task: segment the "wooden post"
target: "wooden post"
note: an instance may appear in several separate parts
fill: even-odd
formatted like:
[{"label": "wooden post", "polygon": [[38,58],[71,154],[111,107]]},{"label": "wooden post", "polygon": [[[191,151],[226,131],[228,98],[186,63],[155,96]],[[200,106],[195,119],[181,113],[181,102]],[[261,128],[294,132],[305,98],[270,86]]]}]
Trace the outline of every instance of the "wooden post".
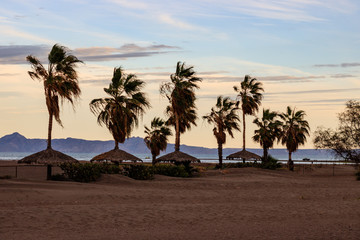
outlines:
[{"label": "wooden post", "polygon": [[49,164],[47,166],[47,180],[50,180],[52,175],[52,166],[53,165]]},{"label": "wooden post", "polygon": [[334,173],[335,167],[335,163],[333,163],[333,176],[335,175],[335,171]]},{"label": "wooden post", "polygon": [[18,174],[18,166],[16,166],[15,169],[15,178],[17,178]]}]

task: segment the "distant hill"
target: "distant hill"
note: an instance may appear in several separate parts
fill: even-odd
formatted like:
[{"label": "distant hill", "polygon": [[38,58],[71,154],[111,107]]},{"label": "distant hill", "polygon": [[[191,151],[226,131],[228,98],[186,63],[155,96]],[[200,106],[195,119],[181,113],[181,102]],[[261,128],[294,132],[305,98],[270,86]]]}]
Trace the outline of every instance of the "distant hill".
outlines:
[{"label": "distant hill", "polygon": [[[53,149],[66,153],[100,153],[108,151],[114,148],[114,141],[99,141],[70,138],[64,139],[52,139],[52,145]],[[47,145],[46,139],[29,139],[16,132],[15,133],[3,136],[0,140],[0,152],[37,152],[45,149]],[[142,138],[138,137],[133,137],[126,140],[124,144],[119,144],[119,148],[133,154],[146,154],[150,155],[150,151],[146,146]],[[293,159],[301,159],[305,157],[312,159],[327,159],[332,158],[330,151],[326,150],[302,149],[293,154]],[[209,148],[189,146],[181,144],[181,151],[192,155],[216,158],[217,156],[217,148]],[[280,159],[287,159],[288,154],[286,149],[270,149],[269,153]],[[229,154],[242,150],[238,148],[223,148],[223,154],[224,158]],[[174,144],[168,144],[166,151],[161,153],[163,154],[171,152],[174,150]],[[246,149],[261,156],[263,149]]]}]

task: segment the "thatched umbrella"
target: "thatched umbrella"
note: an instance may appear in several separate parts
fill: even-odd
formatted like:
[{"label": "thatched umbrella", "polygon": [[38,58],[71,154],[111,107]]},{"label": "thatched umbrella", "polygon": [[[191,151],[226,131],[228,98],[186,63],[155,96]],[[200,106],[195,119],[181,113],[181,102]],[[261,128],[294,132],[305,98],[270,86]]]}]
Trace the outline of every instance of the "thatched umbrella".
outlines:
[{"label": "thatched umbrella", "polygon": [[122,150],[118,149],[113,149],[113,150],[100,154],[94,157],[90,160],[91,162],[96,161],[98,162],[103,161],[109,161],[117,163],[120,163],[124,161],[141,162],[143,161],[137,157]]},{"label": "thatched umbrella", "polygon": [[200,160],[194,157],[180,151],[176,151],[171,153],[170,153],[160,157],[157,160],[157,162],[164,162],[181,163],[189,162],[196,163],[200,163]]},{"label": "thatched umbrella", "polygon": [[48,149],[41,151],[28,156],[18,161],[18,163],[25,163],[32,164],[30,163],[39,164],[49,164],[70,163],[77,163],[78,161],[72,157],[55,150],[51,149]]},{"label": "thatched umbrella", "polygon": [[240,151],[229,155],[225,158],[228,160],[239,160],[241,159],[245,163],[246,160],[261,160],[261,157],[258,155],[254,153],[247,151],[244,149]]}]

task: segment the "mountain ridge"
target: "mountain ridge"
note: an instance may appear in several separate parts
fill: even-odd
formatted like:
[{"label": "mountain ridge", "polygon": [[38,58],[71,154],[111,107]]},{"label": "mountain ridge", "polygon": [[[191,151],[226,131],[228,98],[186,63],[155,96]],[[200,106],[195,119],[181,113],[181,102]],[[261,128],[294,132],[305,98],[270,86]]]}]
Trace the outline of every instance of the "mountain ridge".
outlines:
[{"label": "mountain ridge", "polygon": [[[69,138],[56,139],[52,139],[52,147],[56,150],[66,153],[92,153],[96,154],[108,151],[114,148],[114,140],[89,140],[67,137]],[[0,152],[37,152],[45,149],[47,145],[46,139],[38,139],[40,138],[29,139],[17,132],[6,135],[0,138]],[[133,154],[145,154],[150,155],[150,151],[146,146],[142,137],[131,137],[122,144],[119,144],[119,148]],[[213,156],[211,158],[217,158],[217,148],[210,148],[191,146],[181,144],[181,151],[193,155]],[[293,159],[301,159],[305,156],[315,160],[321,156],[331,156],[330,150],[301,149],[293,154]],[[270,149],[269,153],[275,156],[281,156],[281,159],[287,159],[287,149]],[[224,158],[230,154],[241,150],[241,148],[223,148],[223,154]],[[169,143],[166,150],[161,153],[161,155],[175,151],[174,150],[174,144]],[[248,150],[262,156],[263,149],[248,148]]]}]

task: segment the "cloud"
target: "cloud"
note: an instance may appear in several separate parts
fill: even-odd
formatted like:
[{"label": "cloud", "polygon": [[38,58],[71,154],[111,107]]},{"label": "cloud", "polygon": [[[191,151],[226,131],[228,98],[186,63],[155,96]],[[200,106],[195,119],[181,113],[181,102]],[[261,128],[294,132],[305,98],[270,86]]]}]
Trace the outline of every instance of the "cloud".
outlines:
[{"label": "cloud", "polygon": [[119,59],[135,58],[142,57],[146,57],[154,55],[165,54],[171,52],[166,50],[182,49],[180,47],[164,45],[165,44],[155,45],[151,45],[143,47],[135,44],[126,44],[118,48],[106,47],[101,47],[79,48],[74,50],[74,54],[80,59],[84,61],[109,61]]},{"label": "cloud", "polygon": [[334,75],[329,76],[332,78],[351,78],[356,77],[356,76],[348,74],[336,74]]},{"label": "cloud", "polygon": [[[286,83],[308,82],[312,82],[316,79],[321,79],[326,77],[324,76],[304,76],[300,77],[288,75],[280,75],[278,76],[262,76],[256,77],[259,81],[263,82]],[[204,80],[210,82],[239,82],[243,80],[243,77],[235,76],[203,76]]]},{"label": "cloud", "polygon": [[360,65],[360,63],[354,62],[356,63],[349,63],[333,64],[317,64],[312,66],[315,67],[328,67],[330,68],[341,67],[345,68],[350,67],[359,67]]},{"label": "cloud", "polygon": [[[164,51],[167,50],[176,50],[181,49],[180,47],[164,45],[164,44],[155,45],[151,45],[143,47],[135,44],[126,44],[118,48],[106,47],[78,48],[71,52],[75,55],[80,59],[84,61],[109,61],[119,59],[136,58],[169,53],[171,51]],[[46,57],[50,51],[51,47],[47,45],[9,45],[7,46],[0,46],[0,64],[26,64],[26,56],[31,55],[35,56],[41,60],[45,60]]]},{"label": "cloud", "polygon": [[6,46],[0,46],[0,64],[22,64],[26,63],[26,56],[30,55],[34,55],[40,58],[45,57],[49,51],[50,47],[49,47],[45,45],[10,45]]},{"label": "cloud", "polygon": [[359,91],[360,89],[360,88],[348,88],[346,89],[318,89],[314,90],[296,91],[278,92],[268,93],[264,93],[264,95],[286,95],[303,94],[311,94],[328,93],[339,93],[348,92]]},{"label": "cloud", "polygon": [[22,96],[22,94],[18,92],[12,91],[0,91],[0,98],[3,98],[16,97]]}]

